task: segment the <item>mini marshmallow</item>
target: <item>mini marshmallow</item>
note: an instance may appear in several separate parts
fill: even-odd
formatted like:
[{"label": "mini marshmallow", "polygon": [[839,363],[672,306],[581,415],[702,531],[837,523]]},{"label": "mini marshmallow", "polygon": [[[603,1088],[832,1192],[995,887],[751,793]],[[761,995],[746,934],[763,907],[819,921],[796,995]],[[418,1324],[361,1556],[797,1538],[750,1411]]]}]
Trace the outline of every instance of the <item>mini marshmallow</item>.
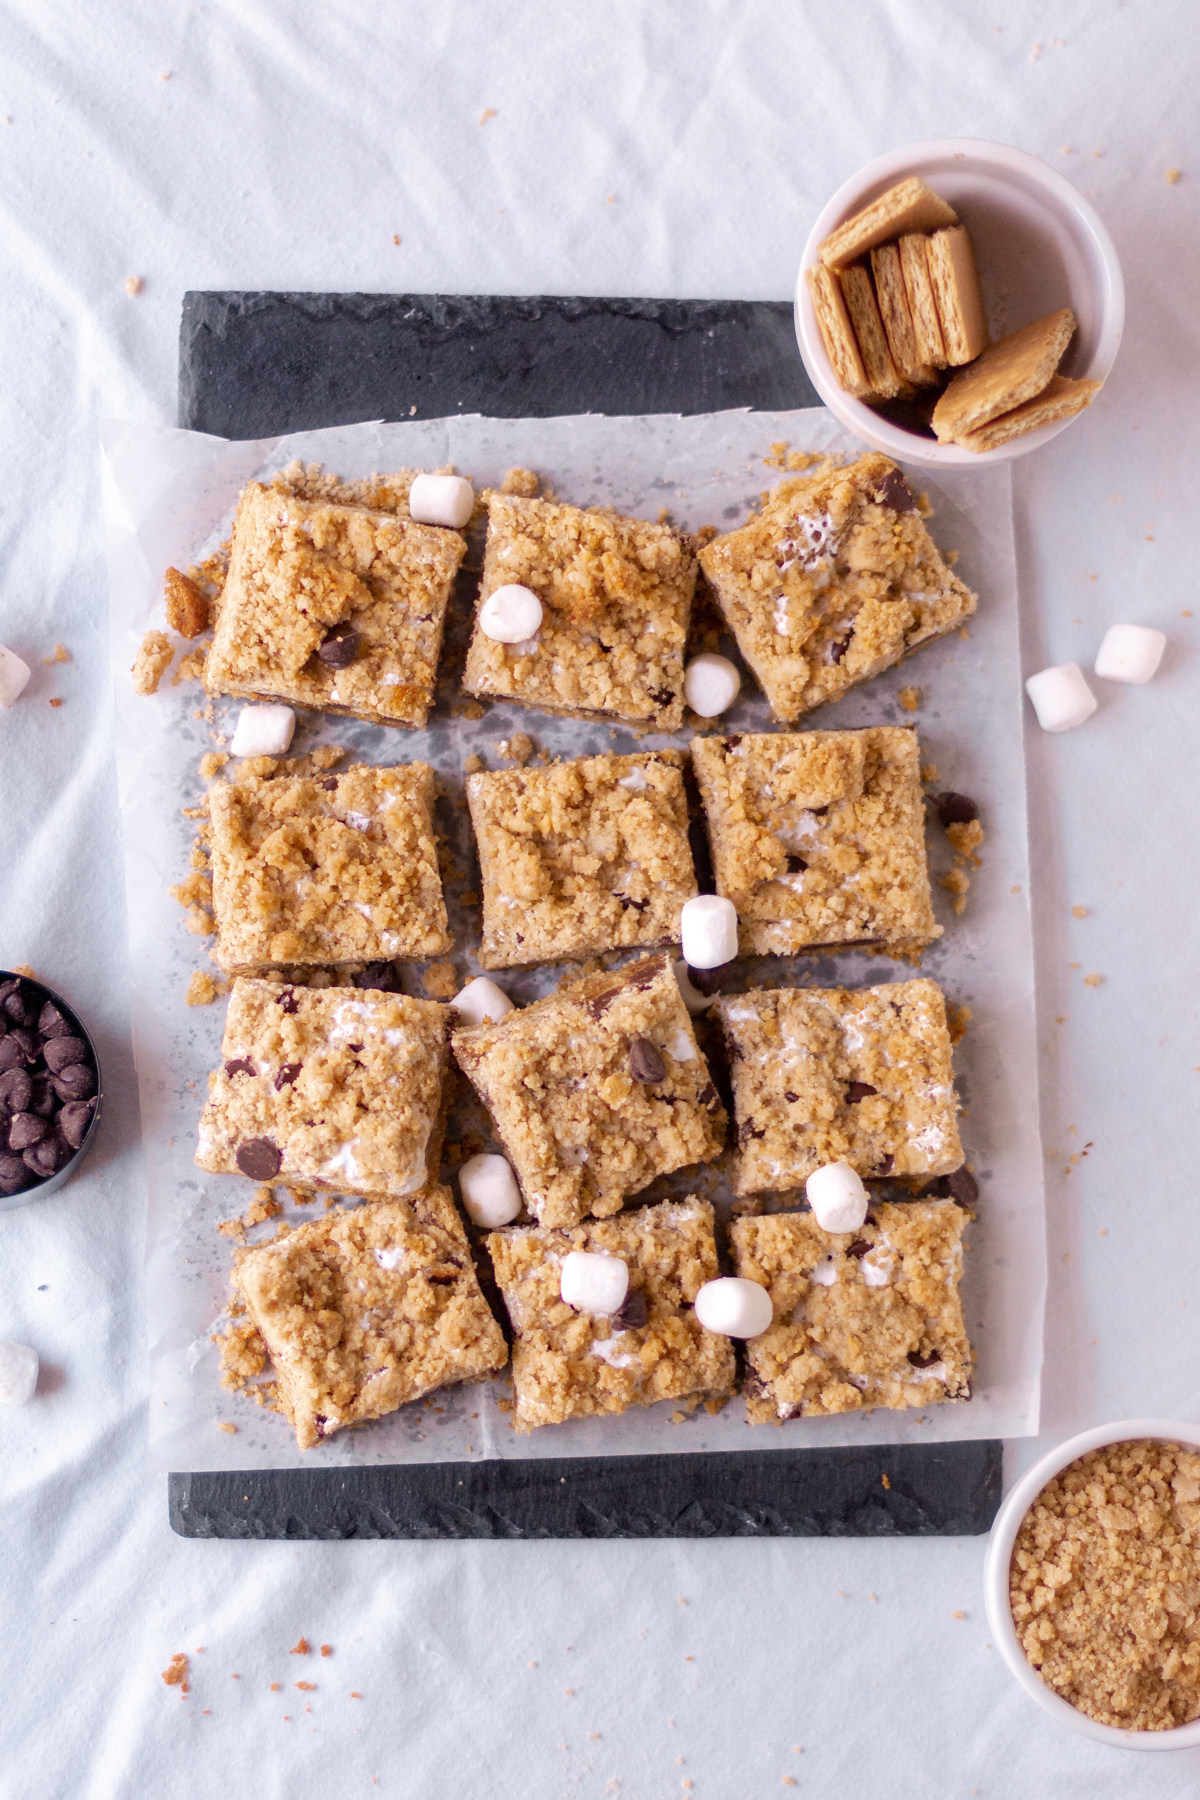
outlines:
[{"label": "mini marshmallow", "polygon": [[740,692],[741,677],[737,668],[730,660],[718,654],[705,652],[695,657],[688,663],[685,673],[684,690],[687,703],[694,713],[704,718],[715,718],[730,707]]},{"label": "mini marshmallow", "polygon": [[461,529],[470,520],[475,498],[472,484],[465,477],[422,473],[416,476],[411,485],[408,502],[410,516],[415,522]]},{"label": "mini marshmallow", "polygon": [[480,629],[489,638],[502,643],[519,643],[534,637],[542,623],[543,609],[539,598],[528,587],[513,583],[496,588],[481,605],[478,617]]},{"label": "mini marshmallow", "polygon": [[690,1015],[698,1016],[711,1006],[714,997],[703,994],[695,988],[688,976],[688,965],[682,958],[673,962],[673,970],[681,996]]},{"label": "mini marshmallow", "polygon": [[32,1348],[18,1343],[0,1340],[0,1403],[16,1407],[26,1405],[34,1394],[39,1372],[39,1358]]},{"label": "mini marshmallow", "polygon": [[1046,669],[1028,678],[1025,687],[1043,730],[1056,732],[1073,728],[1085,722],[1096,709],[1098,704],[1077,664],[1073,662]]},{"label": "mini marshmallow", "polygon": [[31,676],[31,669],[15,653],[0,644],[0,709],[6,709],[11,706],[23,691]]},{"label": "mini marshmallow", "polygon": [[265,704],[242,708],[230,747],[232,755],[241,757],[280,756],[286,752],[292,740],[296,719],[294,711],[286,705]]},{"label": "mini marshmallow", "polygon": [[733,903],[727,899],[713,895],[701,895],[688,900],[682,908],[680,921],[681,943],[684,961],[693,968],[704,970],[719,967],[736,957],[738,949],[738,916]]},{"label": "mini marshmallow", "polygon": [[754,1281],[740,1277],[721,1277],[701,1285],[694,1303],[695,1315],[704,1329],[727,1337],[754,1338],[769,1328],[773,1318],[773,1305],[768,1291]]},{"label": "mini marshmallow", "polygon": [[487,977],[480,976],[469,981],[449,1004],[461,1017],[462,1023],[467,1026],[481,1025],[488,1020],[496,1024],[513,1010],[513,1004],[499,987]]},{"label": "mini marshmallow", "polygon": [[805,1192],[818,1224],[823,1231],[840,1233],[859,1230],[865,1221],[869,1204],[868,1194],[858,1173],[843,1160],[820,1167],[807,1178]]},{"label": "mini marshmallow", "polygon": [[510,1223],[518,1215],[522,1204],[519,1188],[510,1164],[504,1157],[496,1154],[480,1154],[471,1158],[460,1167],[459,1184],[463,1204],[471,1221],[478,1226],[493,1229]]},{"label": "mini marshmallow", "polygon": [[601,1253],[571,1251],[566,1256],[562,1266],[560,1292],[563,1301],[577,1310],[595,1316],[613,1316],[620,1311],[628,1293],[628,1267],[621,1258]]},{"label": "mini marshmallow", "polygon": [[1096,675],[1103,679],[1142,685],[1150,681],[1156,673],[1166,646],[1165,633],[1153,628],[1130,624],[1115,624],[1106,632],[1094,665]]}]

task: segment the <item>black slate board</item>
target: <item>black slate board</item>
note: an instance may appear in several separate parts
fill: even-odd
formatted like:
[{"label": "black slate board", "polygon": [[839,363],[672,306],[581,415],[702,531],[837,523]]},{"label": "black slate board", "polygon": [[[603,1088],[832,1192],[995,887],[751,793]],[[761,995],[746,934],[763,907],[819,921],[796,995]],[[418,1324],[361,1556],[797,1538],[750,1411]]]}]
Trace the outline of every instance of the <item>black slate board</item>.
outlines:
[{"label": "black slate board", "polygon": [[[800,408],[818,403],[797,355],[789,303],[278,293],[187,293],[180,330],[179,423],[187,428],[239,439],[379,418],[440,417],[458,412],[507,417]],[[169,1477],[170,1524],[181,1536],[233,1538],[451,1538],[972,1535],[989,1529],[1001,1497],[1002,1445],[991,1440],[941,1444],[359,1468],[174,1474]]]}]

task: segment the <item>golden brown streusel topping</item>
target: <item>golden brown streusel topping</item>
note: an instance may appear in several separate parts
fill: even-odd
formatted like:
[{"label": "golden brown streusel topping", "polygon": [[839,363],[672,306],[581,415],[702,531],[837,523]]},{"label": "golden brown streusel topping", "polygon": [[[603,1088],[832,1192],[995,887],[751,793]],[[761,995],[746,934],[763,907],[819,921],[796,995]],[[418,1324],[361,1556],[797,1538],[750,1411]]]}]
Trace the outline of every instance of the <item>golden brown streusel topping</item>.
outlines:
[{"label": "golden brown streusel topping", "polygon": [[1026,1515],[1015,1542],[1010,1569],[1010,1603],[1017,1634],[1027,1658],[1050,1688],[1094,1720],[1125,1730],[1166,1730],[1200,1717],[1200,1453],[1173,1443],[1143,1440],[1110,1445],[1083,1456],[1046,1485]]},{"label": "golden brown streusel topping", "polygon": [[187,1006],[208,1005],[228,991],[228,984],[213,977],[208,971],[196,970],[190,975],[184,1001]]}]

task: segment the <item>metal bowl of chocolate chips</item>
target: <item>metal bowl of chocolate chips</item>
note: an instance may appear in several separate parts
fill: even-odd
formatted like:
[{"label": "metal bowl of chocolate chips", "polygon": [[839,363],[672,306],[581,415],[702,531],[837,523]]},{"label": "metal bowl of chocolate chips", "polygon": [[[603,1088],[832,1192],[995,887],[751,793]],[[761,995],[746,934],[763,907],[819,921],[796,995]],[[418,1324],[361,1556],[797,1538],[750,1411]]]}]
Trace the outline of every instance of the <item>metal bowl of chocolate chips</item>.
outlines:
[{"label": "metal bowl of chocolate chips", "polygon": [[94,1044],[73,1009],[54,990],[17,972],[0,970],[0,1212],[43,1198],[72,1178],[93,1141],[101,1103],[100,1071]]}]

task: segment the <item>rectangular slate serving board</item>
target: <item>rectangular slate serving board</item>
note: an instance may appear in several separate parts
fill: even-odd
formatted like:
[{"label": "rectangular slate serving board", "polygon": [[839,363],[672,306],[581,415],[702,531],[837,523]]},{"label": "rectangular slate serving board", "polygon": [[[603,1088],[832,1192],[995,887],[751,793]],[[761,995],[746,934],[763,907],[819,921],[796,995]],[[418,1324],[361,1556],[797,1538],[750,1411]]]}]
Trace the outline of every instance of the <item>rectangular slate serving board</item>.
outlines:
[{"label": "rectangular slate serving board", "polygon": [[[819,403],[796,352],[790,303],[535,297],[194,292],[184,297],[180,340],[179,425],[236,440],[375,419],[433,418],[474,411],[497,417],[799,409]],[[270,1539],[972,1535],[989,1529],[1001,1496],[1002,1445],[986,1440],[938,1444],[794,1449],[739,1453],[500,1461],[341,1469],[179,1473],[168,1476],[170,1524],[180,1536]]]}]

